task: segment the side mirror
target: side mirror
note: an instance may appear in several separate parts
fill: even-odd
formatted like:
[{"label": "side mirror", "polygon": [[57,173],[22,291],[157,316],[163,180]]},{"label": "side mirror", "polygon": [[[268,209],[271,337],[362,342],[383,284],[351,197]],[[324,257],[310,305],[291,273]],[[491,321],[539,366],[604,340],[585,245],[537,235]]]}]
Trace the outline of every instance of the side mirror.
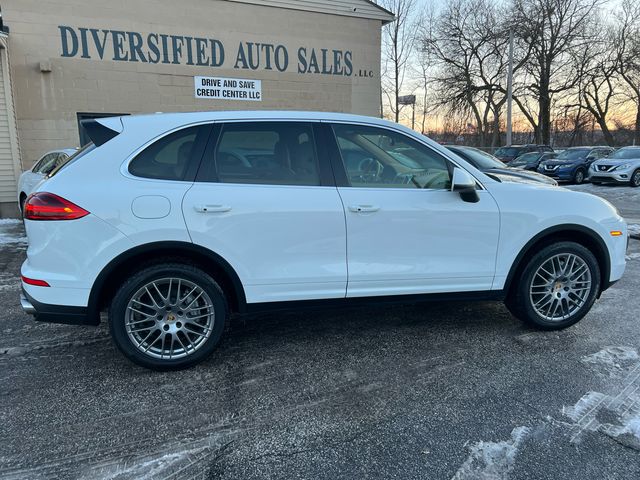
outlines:
[{"label": "side mirror", "polygon": [[459,193],[462,200],[466,202],[477,203],[480,199],[476,189],[476,179],[466,171],[458,167],[454,167],[451,190]]}]

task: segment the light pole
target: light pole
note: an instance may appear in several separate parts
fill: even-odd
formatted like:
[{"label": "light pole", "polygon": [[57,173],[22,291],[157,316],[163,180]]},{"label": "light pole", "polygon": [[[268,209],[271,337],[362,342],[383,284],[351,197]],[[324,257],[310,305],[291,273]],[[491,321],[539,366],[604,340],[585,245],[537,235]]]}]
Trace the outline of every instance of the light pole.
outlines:
[{"label": "light pole", "polygon": [[509,48],[508,65],[507,88],[507,96],[506,141],[507,146],[512,146],[512,106],[513,72],[513,60],[514,38],[513,29],[510,27],[509,34]]}]

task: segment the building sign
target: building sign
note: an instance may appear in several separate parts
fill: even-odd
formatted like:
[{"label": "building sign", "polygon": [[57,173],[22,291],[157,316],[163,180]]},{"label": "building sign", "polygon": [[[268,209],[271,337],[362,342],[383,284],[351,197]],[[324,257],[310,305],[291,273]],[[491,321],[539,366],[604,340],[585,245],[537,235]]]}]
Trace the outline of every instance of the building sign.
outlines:
[{"label": "building sign", "polygon": [[261,101],[262,98],[261,85],[261,80],[215,77],[210,77],[194,76],[195,97],[203,99],[230,100],[253,101]]},{"label": "building sign", "polygon": [[245,42],[226,44],[217,39],[155,33],[141,34],[140,32],[64,26],[62,24],[59,28],[61,47],[61,57],[157,64],[167,64],[258,71],[272,71],[352,77],[373,77],[373,70],[354,66],[353,51],[345,49],[318,48],[302,45],[290,50],[286,45],[271,43]]}]

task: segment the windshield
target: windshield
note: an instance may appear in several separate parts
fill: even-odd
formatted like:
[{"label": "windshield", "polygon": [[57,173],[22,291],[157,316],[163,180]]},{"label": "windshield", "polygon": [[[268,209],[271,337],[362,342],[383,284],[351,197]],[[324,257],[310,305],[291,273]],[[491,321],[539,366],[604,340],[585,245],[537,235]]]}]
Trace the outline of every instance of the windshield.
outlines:
[{"label": "windshield", "polygon": [[66,158],[61,162],[49,173],[48,177],[52,177],[55,175],[67,165],[72,163],[79,158],[83,156],[87,153],[93,150],[96,146],[91,142],[78,150],[72,155]]},{"label": "windshield", "polygon": [[583,158],[587,156],[592,149],[586,148],[578,148],[566,150],[559,154],[556,158],[558,160],[574,160]]},{"label": "windshield", "polygon": [[624,148],[617,151],[607,158],[614,159],[633,159],[640,158],[640,148]]},{"label": "windshield", "polygon": [[469,147],[465,147],[467,148],[451,149],[455,152],[460,151],[464,156],[463,158],[468,157],[469,161],[477,168],[481,170],[496,168],[505,168],[504,163],[487,153],[477,149]]},{"label": "windshield", "polygon": [[519,153],[519,149],[515,147],[501,147],[503,148],[499,148],[496,152],[496,156],[515,156]]},{"label": "windshield", "polygon": [[530,153],[524,154],[516,158],[513,163],[518,163],[516,164],[532,162],[536,160],[537,160],[540,155],[540,153],[536,152],[532,152]]}]

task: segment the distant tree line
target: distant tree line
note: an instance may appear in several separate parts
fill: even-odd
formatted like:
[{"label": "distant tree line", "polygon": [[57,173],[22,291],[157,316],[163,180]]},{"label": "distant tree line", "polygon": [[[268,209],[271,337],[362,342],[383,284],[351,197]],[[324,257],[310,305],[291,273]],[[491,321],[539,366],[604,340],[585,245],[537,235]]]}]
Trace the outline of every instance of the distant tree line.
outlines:
[{"label": "distant tree line", "polygon": [[640,144],[640,0],[624,0],[614,3],[598,0],[447,0],[423,7],[414,0],[379,0],[380,4],[395,13],[397,19],[383,29],[382,90],[382,114],[397,121],[407,121],[412,115],[411,106],[402,105],[397,98],[409,94],[416,94],[416,129],[425,132],[433,128],[431,118],[442,118],[438,134],[465,138],[482,147],[498,146],[504,142],[510,34],[513,38],[513,114],[518,120],[515,137],[538,143],[567,146],[596,142],[611,145]]}]

